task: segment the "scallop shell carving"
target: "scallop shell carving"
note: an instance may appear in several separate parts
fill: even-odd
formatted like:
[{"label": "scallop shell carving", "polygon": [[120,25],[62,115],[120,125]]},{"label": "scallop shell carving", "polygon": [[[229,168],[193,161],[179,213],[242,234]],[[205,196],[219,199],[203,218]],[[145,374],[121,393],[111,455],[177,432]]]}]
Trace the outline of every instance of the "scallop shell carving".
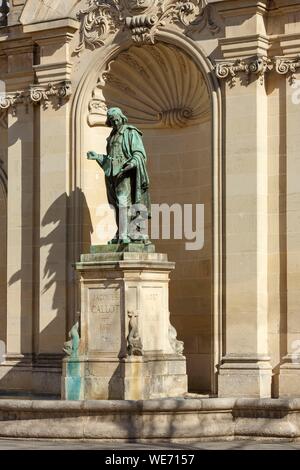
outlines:
[{"label": "scallop shell carving", "polygon": [[159,44],[154,46],[132,47],[127,51],[120,53],[115,60],[111,61],[106,70],[99,79],[89,106],[88,122],[92,126],[105,125],[107,107],[119,106],[127,116],[130,122],[142,128],[177,128],[194,125],[210,118],[210,100],[205,81],[201,73],[195,64],[185,53],[171,46]]}]

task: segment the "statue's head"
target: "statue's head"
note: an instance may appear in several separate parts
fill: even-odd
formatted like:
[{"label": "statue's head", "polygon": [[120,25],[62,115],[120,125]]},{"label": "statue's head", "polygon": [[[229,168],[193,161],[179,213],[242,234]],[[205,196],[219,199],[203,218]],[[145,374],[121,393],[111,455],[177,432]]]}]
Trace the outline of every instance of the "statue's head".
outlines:
[{"label": "statue's head", "polygon": [[121,127],[124,124],[129,121],[125,115],[124,115],[121,109],[117,107],[112,107],[114,108],[109,108],[107,112],[107,116],[106,125],[110,127],[117,128]]}]

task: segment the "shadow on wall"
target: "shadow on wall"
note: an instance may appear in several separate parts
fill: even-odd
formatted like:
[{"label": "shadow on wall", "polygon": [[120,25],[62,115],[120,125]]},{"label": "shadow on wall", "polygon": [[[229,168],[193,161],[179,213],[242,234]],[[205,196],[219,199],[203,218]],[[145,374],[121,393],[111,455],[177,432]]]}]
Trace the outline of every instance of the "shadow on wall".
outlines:
[{"label": "shadow on wall", "polygon": [[[24,365],[28,371],[30,352],[28,348],[29,341],[27,337],[32,335],[33,353],[33,369],[48,365],[60,370],[63,354],[62,349],[71,325],[75,323],[78,302],[75,278],[74,263],[78,260],[83,240],[91,242],[92,224],[84,193],[78,188],[69,195],[64,193],[51,204],[39,224],[39,201],[35,201],[35,218],[33,243],[34,283],[31,287],[32,280],[28,278],[28,265],[21,263],[21,269],[13,274],[8,281],[9,287],[17,283],[21,284],[20,310],[21,314],[21,353],[26,357],[16,366],[19,370]],[[10,370],[10,372],[0,379],[0,389],[15,390],[15,370]],[[83,214],[85,222],[81,232],[86,232],[79,234],[79,228],[70,222],[73,218],[72,214]],[[36,383],[35,390],[30,390],[26,379],[27,391],[39,393],[46,388],[42,382],[43,378],[42,374],[40,383]],[[31,301],[32,311],[28,313],[28,291],[33,292]],[[59,385],[60,375],[54,380]],[[32,321],[32,326],[28,328],[28,323]],[[22,254],[26,247],[22,246]],[[45,354],[48,358],[45,364]],[[14,351],[8,351],[8,355]]]},{"label": "shadow on wall", "polygon": [[5,170],[4,163],[1,159],[1,154],[0,157],[0,341],[5,341],[6,337],[7,322],[6,317],[6,306],[7,302],[6,299],[7,273],[7,175]]}]

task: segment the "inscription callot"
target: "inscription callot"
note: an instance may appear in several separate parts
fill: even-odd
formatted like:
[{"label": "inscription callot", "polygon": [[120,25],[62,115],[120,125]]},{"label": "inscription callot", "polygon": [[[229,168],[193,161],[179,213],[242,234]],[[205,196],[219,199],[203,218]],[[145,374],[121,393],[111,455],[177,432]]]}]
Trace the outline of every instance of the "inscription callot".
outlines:
[{"label": "inscription callot", "polygon": [[89,311],[88,315],[89,331],[88,339],[89,343],[89,349],[92,351],[118,353],[121,347],[120,338],[120,331],[121,327],[120,322],[120,289],[116,287],[103,288],[105,289],[93,288],[89,289]]}]

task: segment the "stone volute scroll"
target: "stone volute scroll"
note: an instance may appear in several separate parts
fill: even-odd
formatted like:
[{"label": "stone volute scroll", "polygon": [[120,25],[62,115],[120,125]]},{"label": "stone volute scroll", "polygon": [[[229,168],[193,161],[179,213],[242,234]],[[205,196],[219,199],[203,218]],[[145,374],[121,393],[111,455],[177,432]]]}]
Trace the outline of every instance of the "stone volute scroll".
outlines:
[{"label": "stone volute scroll", "polygon": [[251,81],[259,79],[261,85],[264,85],[266,76],[271,73],[276,73],[289,78],[290,85],[294,85],[296,78],[296,74],[300,68],[300,55],[288,57],[281,57],[279,56],[269,57],[261,55],[257,55],[258,56],[244,58],[222,59],[215,60],[215,72],[218,79],[228,81],[230,87],[235,87],[239,78],[241,85],[249,85]]}]

